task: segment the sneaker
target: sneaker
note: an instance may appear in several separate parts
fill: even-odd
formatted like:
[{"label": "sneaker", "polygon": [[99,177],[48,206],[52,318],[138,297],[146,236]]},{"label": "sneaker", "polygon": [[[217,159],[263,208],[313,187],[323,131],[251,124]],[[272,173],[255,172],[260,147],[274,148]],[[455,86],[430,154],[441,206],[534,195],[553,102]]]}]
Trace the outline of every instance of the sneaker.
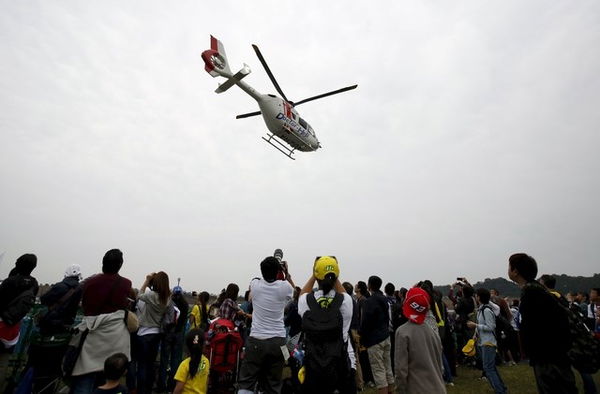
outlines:
[{"label": "sneaker", "polygon": [[508,364],[508,366],[513,366],[517,365],[516,362],[512,361],[509,361]]},{"label": "sneaker", "polygon": [[454,383],[452,382],[448,382],[447,381],[446,386],[449,386],[453,387],[454,385]]}]

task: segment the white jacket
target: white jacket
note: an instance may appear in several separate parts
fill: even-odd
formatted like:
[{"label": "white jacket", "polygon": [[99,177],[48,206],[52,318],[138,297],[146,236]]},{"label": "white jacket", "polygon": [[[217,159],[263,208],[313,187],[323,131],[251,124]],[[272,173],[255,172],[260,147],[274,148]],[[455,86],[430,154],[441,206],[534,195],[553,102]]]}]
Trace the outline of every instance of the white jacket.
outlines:
[{"label": "white jacket", "polygon": [[75,365],[72,375],[77,376],[93,372],[103,371],[104,361],[110,356],[119,352],[124,353],[130,360],[130,335],[127,329],[124,319],[125,312],[122,310],[111,313],[94,316],[84,316],[83,322],[76,328],[83,332],[87,328],[89,331],[83,345],[81,353]]}]

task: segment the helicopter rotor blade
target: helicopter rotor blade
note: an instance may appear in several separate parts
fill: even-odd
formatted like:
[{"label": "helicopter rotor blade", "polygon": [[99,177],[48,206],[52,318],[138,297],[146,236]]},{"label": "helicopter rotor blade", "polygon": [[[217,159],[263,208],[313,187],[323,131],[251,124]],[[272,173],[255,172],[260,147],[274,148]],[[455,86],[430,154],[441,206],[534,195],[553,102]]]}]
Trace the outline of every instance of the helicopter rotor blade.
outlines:
[{"label": "helicopter rotor blade", "polygon": [[275,78],[266,62],[259,49],[256,45],[253,44],[252,46],[256,54],[268,75],[270,79],[277,91],[282,97],[285,101],[289,101],[284,94]]},{"label": "helicopter rotor blade", "polygon": [[333,91],[315,96],[304,99],[299,101],[295,103],[293,103],[293,106],[297,106],[304,103],[318,99],[326,97],[333,95],[351,90],[356,88],[359,85],[353,85],[351,86],[350,86]]},{"label": "helicopter rotor blade", "polygon": [[249,117],[256,116],[261,114],[261,111],[257,111],[255,112],[247,113],[238,115],[237,114],[236,119],[240,119]]}]

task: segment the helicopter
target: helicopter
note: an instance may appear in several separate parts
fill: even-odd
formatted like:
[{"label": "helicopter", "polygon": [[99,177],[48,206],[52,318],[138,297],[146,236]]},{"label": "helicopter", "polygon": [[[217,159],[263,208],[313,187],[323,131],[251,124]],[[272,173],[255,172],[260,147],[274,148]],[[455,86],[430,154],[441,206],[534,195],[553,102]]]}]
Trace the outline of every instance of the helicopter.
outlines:
[{"label": "helicopter", "polygon": [[250,67],[246,64],[235,74],[231,72],[223,44],[211,34],[210,39],[210,49],[204,51],[201,56],[205,64],[205,70],[213,77],[223,77],[227,80],[218,86],[215,93],[223,93],[235,84],[257,101],[260,111],[253,112],[237,115],[236,119],[244,118],[261,115],[270,133],[261,138],[290,159],[295,160],[293,156],[295,150],[305,152],[315,151],[321,147],[313,129],[296,111],[295,107],[304,103],[354,89],[359,85],[354,85],[314,96],[295,102],[288,100],[279,85],[259,49],[256,45],[251,45],[280,97],[273,94],[262,94],[241,80],[251,73]]}]

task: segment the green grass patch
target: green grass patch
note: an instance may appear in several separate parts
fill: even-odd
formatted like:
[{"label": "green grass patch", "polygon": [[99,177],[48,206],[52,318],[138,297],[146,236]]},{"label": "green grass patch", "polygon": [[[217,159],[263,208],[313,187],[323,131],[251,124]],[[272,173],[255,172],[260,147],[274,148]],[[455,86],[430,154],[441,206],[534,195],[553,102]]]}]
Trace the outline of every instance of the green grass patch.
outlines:
[{"label": "green grass patch", "polygon": [[[498,370],[509,392],[523,394],[537,394],[536,386],[532,368],[527,364],[523,363],[512,367],[506,366],[499,366]],[[478,379],[481,375],[481,371],[468,367],[460,366],[458,369],[458,377],[455,377],[454,386],[447,386],[447,393],[473,394],[494,393],[487,381]],[[583,392],[582,382],[579,373],[575,371],[575,375],[579,391]],[[598,388],[600,388],[600,372],[594,375],[594,380]],[[370,394],[376,394],[376,389],[366,389],[361,393]]]}]

